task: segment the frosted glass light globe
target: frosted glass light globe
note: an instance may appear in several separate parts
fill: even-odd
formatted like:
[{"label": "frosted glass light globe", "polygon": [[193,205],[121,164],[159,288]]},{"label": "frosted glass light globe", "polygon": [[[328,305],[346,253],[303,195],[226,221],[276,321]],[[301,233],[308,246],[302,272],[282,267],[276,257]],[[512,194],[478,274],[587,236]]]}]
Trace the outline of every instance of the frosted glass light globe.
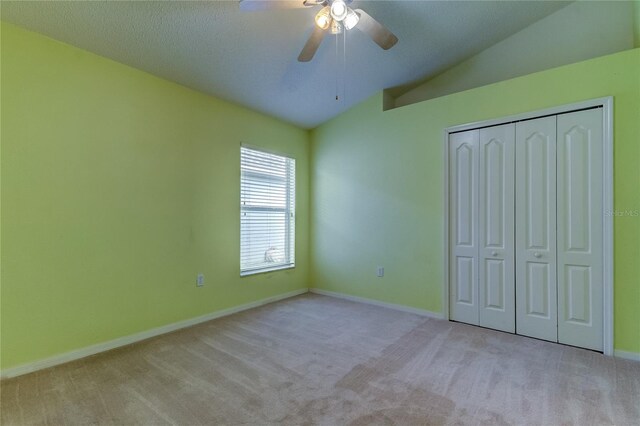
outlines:
[{"label": "frosted glass light globe", "polygon": [[347,15],[347,7],[344,1],[345,0],[334,0],[332,4],[331,5],[331,14],[334,19],[338,21],[342,21]]}]

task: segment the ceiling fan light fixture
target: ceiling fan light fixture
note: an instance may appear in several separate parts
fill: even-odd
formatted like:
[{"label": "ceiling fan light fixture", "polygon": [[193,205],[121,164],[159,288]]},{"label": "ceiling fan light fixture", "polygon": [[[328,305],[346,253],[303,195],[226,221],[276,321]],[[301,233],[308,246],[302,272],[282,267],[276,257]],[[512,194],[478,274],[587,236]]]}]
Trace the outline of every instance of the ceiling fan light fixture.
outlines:
[{"label": "ceiling fan light fixture", "polygon": [[324,30],[328,29],[331,24],[332,19],[331,18],[330,8],[328,5],[319,11],[315,18],[316,25],[320,28]]},{"label": "ceiling fan light fixture", "polygon": [[359,21],[360,17],[359,16],[355,11],[348,7],[348,11],[346,16],[343,22],[345,29],[350,30],[356,26]]},{"label": "ceiling fan light fixture", "polygon": [[344,20],[348,13],[348,9],[344,0],[334,0],[330,7],[331,15],[335,20],[340,21]]}]

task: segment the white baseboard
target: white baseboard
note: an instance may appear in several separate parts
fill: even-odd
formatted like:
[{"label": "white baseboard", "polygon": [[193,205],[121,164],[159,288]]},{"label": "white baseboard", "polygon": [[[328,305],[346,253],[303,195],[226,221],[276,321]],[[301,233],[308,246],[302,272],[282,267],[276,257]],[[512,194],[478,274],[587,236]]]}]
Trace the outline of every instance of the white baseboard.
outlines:
[{"label": "white baseboard", "polygon": [[310,288],[309,292],[322,295],[343,299],[351,301],[373,305],[410,313],[436,319],[444,319],[444,314],[407,306],[389,303],[361,297],[349,295],[347,294],[314,288]]},{"label": "white baseboard", "polygon": [[614,350],[614,357],[630,360],[636,361],[640,362],[640,353],[623,351],[619,350]]},{"label": "white baseboard", "polygon": [[20,365],[0,371],[0,379],[15,377],[65,363],[113,349],[194,325],[215,319],[274,302],[302,294],[307,293],[308,289],[304,288],[226,309],[221,310],[201,316],[177,322],[119,338],[79,349],[40,360]]}]

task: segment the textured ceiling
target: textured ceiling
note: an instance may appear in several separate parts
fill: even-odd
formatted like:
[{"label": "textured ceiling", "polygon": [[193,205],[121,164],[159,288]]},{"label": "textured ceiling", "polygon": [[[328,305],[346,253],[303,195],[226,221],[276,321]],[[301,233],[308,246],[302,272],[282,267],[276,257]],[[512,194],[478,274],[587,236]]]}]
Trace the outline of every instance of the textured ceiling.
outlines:
[{"label": "textured ceiling", "polygon": [[[486,48],[566,5],[566,2],[542,1],[474,1],[470,2],[444,1],[370,1],[354,0],[352,6],[361,8],[383,23],[399,37],[399,43],[389,51],[383,51],[361,32],[353,30],[346,34],[346,70],[336,56],[335,36],[326,37],[312,62],[300,63],[295,60],[313,28],[313,18],[318,8],[241,12],[237,1],[150,1],[11,2],[3,0],[1,4],[2,19],[203,92],[240,104],[305,128],[313,128],[383,89],[404,85],[436,74]],[[335,100],[337,81],[341,99]]]}]

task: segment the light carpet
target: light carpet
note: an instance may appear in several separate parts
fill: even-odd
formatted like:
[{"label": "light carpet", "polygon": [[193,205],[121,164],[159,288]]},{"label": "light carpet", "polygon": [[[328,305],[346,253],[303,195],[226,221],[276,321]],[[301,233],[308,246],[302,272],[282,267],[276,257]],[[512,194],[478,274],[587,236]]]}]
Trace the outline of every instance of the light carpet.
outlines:
[{"label": "light carpet", "polygon": [[318,295],[308,294],[236,314],[95,356],[1,382],[1,425],[47,424],[242,425],[443,425],[447,424],[632,425],[640,423],[640,363],[603,356],[598,353],[446,321],[430,319],[407,313]]}]

